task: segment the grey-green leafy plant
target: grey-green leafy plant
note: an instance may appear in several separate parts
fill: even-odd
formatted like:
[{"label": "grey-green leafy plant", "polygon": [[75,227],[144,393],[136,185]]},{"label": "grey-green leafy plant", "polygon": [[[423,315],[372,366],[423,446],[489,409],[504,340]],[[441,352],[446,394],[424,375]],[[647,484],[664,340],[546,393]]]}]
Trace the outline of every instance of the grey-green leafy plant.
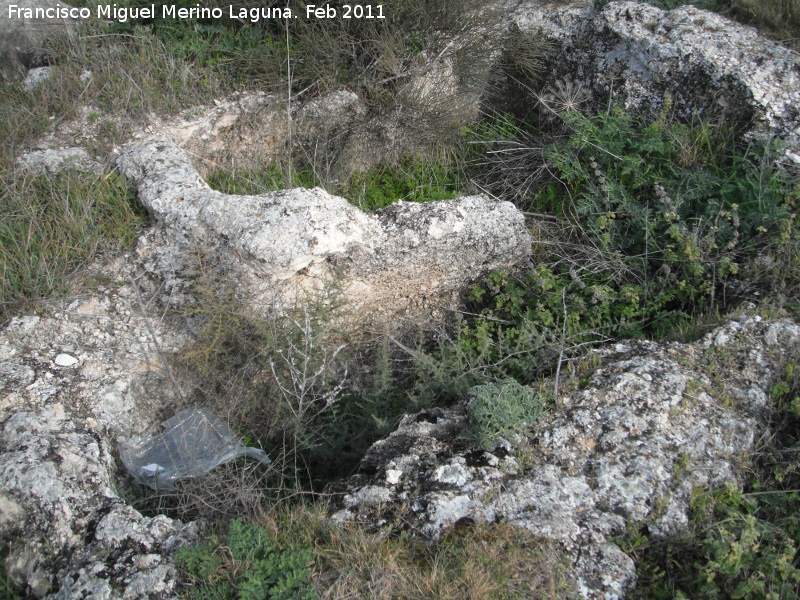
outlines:
[{"label": "grey-green leafy plant", "polygon": [[545,411],[545,402],[542,396],[538,394],[529,386],[524,386],[513,380],[507,380],[499,383],[490,383],[473,387],[469,392],[468,416],[469,420],[465,435],[473,446],[486,450],[490,450],[504,443],[513,443],[515,435],[524,435]]}]

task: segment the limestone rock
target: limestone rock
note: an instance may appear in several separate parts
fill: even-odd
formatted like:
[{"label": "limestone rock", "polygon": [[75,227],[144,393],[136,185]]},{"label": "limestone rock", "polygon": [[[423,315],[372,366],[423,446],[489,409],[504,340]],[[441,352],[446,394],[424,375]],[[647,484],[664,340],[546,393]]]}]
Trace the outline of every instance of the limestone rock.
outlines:
[{"label": "limestone rock", "polygon": [[[117,285],[43,310],[41,315],[14,317],[0,333],[0,545],[9,550],[3,565],[12,580],[33,597],[74,597],[151,599],[172,597],[177,577],[169,557],[174,548],[196,536],[196,526],[161,517],[146,518],[125,503],[118,488],[120,471],[111,452],[118,442],[157,425],[166,410],[180,402],[163,371],[134,291],[129,285]],[[186,338],[164,327],[157,315],[146,315],[165,352],[182,346]],[[108,266],[108,274],[125,277],[129,269],[121,260]],[[148,298],[153,293],[142,281],[143,294]]]},{"label": "limestone rock", "polygon": [[37,88],[51,77],[53,69],[49,66],[45,66],[43,67],[37,67],[29,70],[21,84],[21,87],[26,91],[30,92]]},{"label": "limestone rock", "polygon": [[85,148],[75,147],[68,148],[39,150],[26,153],[19,157],[17,164],[18,168],[40,174],[44,173],[55,174],[65,169],[71,169],[92,172],[98,172],[102,171],[102,166],[91,159]]},{"label": "limestone rock", "polygon": [[68,7],[66,3],[47,0],[0,0],[0,62],[0,80],[10,81],[24,76],[29,68],[41,66],[45,57],[47,42],[54,36],[66,34],[74,29],[74,21],[67,18],[9,18],[9,8],[12,4],[23,9],[54,9],[60,7]]},{"label": "limestone rock", "polygon": [[149,252],[151,270],[178,280],[190,249],[199,247],[221,267],[231,281],[237,281],[257,303],[289,302],[304,290],[321,288],[338,276],[343,278],[344,298],[356,311],[393,316],[406,312],[419,312],[418,306],[456,294],[482,273],[527,262],[532,241],[521,213],[510,202],[498,202],[481,195],[425,204],[400,202],[371,215],[320,189],[293,189],[256,196],[233,196],[210,190],[183,151],[174,144],[164,141],[134,145],[122,150],[117,162],[120,169],[137,187],[140,200],[166,228]]},{"label": "limestone rock", "polygon": [[696,112],[705,117],[723,116],[742,125],[754,120],[764,137],[777,136],[786,140],[789,150],[796,155],[800,146],[800,54],[759,35],[754,28],[738,24],[721,15],[686,6],[668,12],[644,3],[623,1],[609,3],[599,11],[590,5],[540,6],[524,2],[512,17],[523,30],[539,30],[556,41],[558,49],[550,80],[569,80],[604,99],[610,93],[625,100],[627,105],[660,111],[668,100],[678,115],[689,117]]},{"label": "limestone rock", "polygon": [[[731,322],[695,344],[636,342],[599,352],[605,362],[584,389],[569,388],[559,400],[560,407],[545,415],[518,448],[499,447],[490,452],[468,449],[459,437],[468,419],[465,404],[405,416],[395,432],[372,447],[362,461],[362,472],[336,488],[341,494],[340,509],[333,518],[378,524],[396,519],[431,538],[440,536],[452,525],[463,520],[494,522],[501,519],[561,543],[573,559],[576,588],[584,598],[621,598],[636,584],[635,564],[608,537],[623,533],[628,522],[646,522],[653,536],[667,536],[684,531],[693,487],[739,485],[736,465],[752,447],[769,411],[768,396],[784,348],[800,344],[800,327],[789,321],[766,323],[756,316]],[[716,374],[713,383],[705,372]],[[524,469],[516,458],[524,456]]]},{"label": "limestone rock", "polygon": [[[290,137],[297,153],[320,158],[318,170],[320,176],[331,180],[334,160],[340,153],[337,147],[349,140],[349,129],[363,121],[366,109],[357,95],[350,91],[338,90],[305,102],[295,100],[287,115],[285,98],[259,91],[235,92],[206,105],[192,106],[175,115],[147,114],[143,115],[107,114],[100,107],[89,105],[76,107],[76,117],[58,122],[38,139],[33,151],[20,157],[20,167],[53,172],[54,167],[86,169],[97,168],[87,155],[79,160],[71,158],[79,151],[86,154],[85,148],[97,148],[106,136],[103,129],[112,124],[121,131],[130,132],[125,143],[144,143],[148,141],[166,139],[180,146],[192,157],[202,176],[221,169],[237,173],[260,169],[285,155],[287,143]],[[80,78],[87,81],[93,75],[86,70]],[[113,150],[110,157],[98,157],[99,163],[114,158]],[[66,159],[61,165],[54,160],[63,154]],[[371,156],[368,166],[374,165],[379,159]],[[29,85],[36,85],[32,70]]]}]

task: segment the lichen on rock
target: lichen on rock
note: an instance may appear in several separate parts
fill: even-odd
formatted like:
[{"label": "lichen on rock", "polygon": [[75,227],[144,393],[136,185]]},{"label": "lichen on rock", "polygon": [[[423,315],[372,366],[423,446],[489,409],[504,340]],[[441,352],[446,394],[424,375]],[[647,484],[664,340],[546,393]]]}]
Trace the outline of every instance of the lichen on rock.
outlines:
[{"label": "lichen on rock", "polygon": [[522,30],[538,30],[554,40],[558,47],[549,78],[569,80],[591,92],[597,98],[620,97],[627,106],[657,112],[667,107],[683,118],[724,118],[729,122],[752,127],[763,138],[781,137],[787,144],[788,158],[800,164],[800,86],[799,57],[797,53],[758,34],[754,28],[736,23],[721,15],[687,5],[667,12],[646,3],[623,1],[607,3],[600,11],[589,5],[576,5],[539,7],[523,2],[512,17]]},{"label": "lichen on rock", "polygon": [[[149,319],[160,344],[170,353],[185,343],[186,336],[167,329],[154,314],[143,315],[130,283],[97,289],[93,294],[45,308],[40,315],[14,317],[0,334],[0,540],[9,549],[4,566],[11,580],[36,597],[162,598],[173,597],[178,574],[168,558],[173,548],[196,537],[197,524],[184,524],[164,516],[146,518],[124,501],[115,454],[116,441],[143,431],[155,424],[165,408],[179,402],[164,372],[145,320]],[[125,271],[118,260],[107,268],[117,276]]]},{"label": "lichen on rock", "polygon": [[236,273],[243,293],[256,305],[290,303],[308,289],[318,289],[335,281],[343,290],[343,299],[365,318],[380,314],[387,321],[404,314],[417,314],[449,297],[448,302],[482,273],[527,263],[532,240],[522,214],[511,204],[479,195],[423,204],[400,202],[371,215],[319,188],[286,190],[255,196],[226,195],[209,189],[182,149],[168,141],[133,145],[122,150],[117,160],[120,169],[137,188],[140,200],[169,232],[153,245],[139,251],[152,257],[141,259],[154,271],[173,278],[185,267],[185,257],[196,246],[225,272]]},{"label": "lichen on rock", "polygon": [[[765,322],[756,316],[732,321],[694,344],[635,342],[598,352],[604,362],[584,388],[574,385],[562,393],[555,408],[533,427],[527,439],[511,449],[502,446],[488,452],[466,448],[459,437],[468,419],[466,404],[406,416],[393,434],[373,446],[362,460],[362,473],[335,487],[343,497],[335,519],[383,524],[408,525],[434,539],[462,520],[493,522],[504,520],[561,543],[572,557],[577,588],[583,597],[623,597],[636,583],[636,571],[633,562],[610,538],[624,533],[628,523],[646,523],[652,535],[663,538],[686,530],[692,489],[741,484],[739,468],[765,425],[766,396],[779,368],[781,349],[800,344],[800,328],[790,321]],[[705,374],[714,372],[716,384]]]}]

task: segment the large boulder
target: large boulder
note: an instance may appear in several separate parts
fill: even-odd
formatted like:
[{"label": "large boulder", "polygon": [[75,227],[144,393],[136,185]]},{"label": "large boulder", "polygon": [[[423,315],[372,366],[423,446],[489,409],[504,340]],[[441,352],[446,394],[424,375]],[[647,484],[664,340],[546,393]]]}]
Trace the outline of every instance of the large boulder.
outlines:
[{"label": "large boulder", "polygon": [[739,485],[739,468],[763,427],[770,408],[770,388],[778,374],[782,353],[800,343],[800,327],[789,321],[765,322],[756,316],[731,322],[694,344],[639,342],[618,345],[595,354],[603,363],[584,388],[562,382],[562,393],[554,409],[530,429],[530,434],[488,452],[469,448],[461,435],[469,419],[467,403],[406,416],[392,435],[372,446],[361,463],[362,473],[335,487],[340,496],[335,520],[364,522],[380,529],[388,523],[437,539],[458,522],[509,522],[561,543],[573,560],[576,589],[583,598],[622,598],[636,583],[635,564],[610,538],[625,533],[627,523],[646,523],[652,536],[671,536],[686,529],[693,488]]},{"label": "large boulder", "polygon": [[[0,0],[0,81],[9,81],[20,78],[31,68],[41,66],[45,60],[48,42],[55,36],[67,34],[74,29],[75,21],[69,18],[52,17],[26,18],[26,9],[50,10],[49,14],[59,15],[56,9],[70,9],[70,5],[52,0]],[[13,4],[16,8],[12,14],[10,9]]]},{"label": "large boulder", "polygon": [[800,162],[800,54],[757,34],[754,28],[736,23],[718,14],[686,6],[670,11],[661,10],[648,4],[623,1],[609,3],[599,11],[590,5],[541,6],[537,3],[523,3],[512,18],[524,30],[538,30],[556,42],[557,51],[550,79],[569,81],[573,90],[579,86],[599,99],[613,95],[623,99],[627,105],[658,111],[669,102],[678,115],[688,118],[695,113],[707,118],[724,117],[743,124],[753,122],[761,135],[781,137],[786,141],[793,161]]},{"label": "large boulder", "polygon": [[[158,314],[142,314],[151,294],[142,286],[143,304],[137,300],[137,289],[127,283],[102,286],[79,297],[44,307],[39,315],[15,317],[0,333],[0,545],[5,549],[3,571],[32,598],[106,598],[153,599],[174,597],[178,576],[169,556],[174,549],[197,536],[197,527],[162,516],[146,517],[127,504],[115,455],[118,441],[151,430],[174,410],[179,395],[163,370],[162,353],[173,354],[188,338],[166,328]],[[96,276],[113,281],[127,277],[133,270],[120,259]]]},{"label": "large boulder", "polygon": [[467,284],[487,272],[528,262],[532,240],[522,214],[510,203],[477,196],[421,204],[400,202],[376,213],[365,213],[345,200],[318,189],[294,189],[254,196],[228,195],[209,189],[182,149],[170,142],[152,141],[123,148],[116,163],[137,189],[139,198],[161,224],[141,246],[142,260],[149,270],[163,275],[176,298],[181,290],[181,273],[197,248],[259,306],[294,303],[299,295],[335,282],[343,289],[343,298],[355,313],[392,320],[403,315],[416,316],[447,303],[462,291]]}]

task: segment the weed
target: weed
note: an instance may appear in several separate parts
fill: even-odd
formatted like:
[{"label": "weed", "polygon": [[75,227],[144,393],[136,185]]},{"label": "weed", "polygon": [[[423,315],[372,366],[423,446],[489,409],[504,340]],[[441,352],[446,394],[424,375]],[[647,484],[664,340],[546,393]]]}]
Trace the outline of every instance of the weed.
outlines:
[{"label": "weed", "polygon": [[370,533],[355,524],[340,526],[332,523],[318,505],[300,505],[266,514],[254,522],[233,521],[227,536],[211,536],[206,541],[180,550],[176,558],[188,585],[186,598],[274,597],[251,595],[251,590],[264,590],[280,598],[290,581],[293,597],[310,597],[314,594],[326,598],[364,597],[386,598],[473,597],[514,598],[521,597],[568,598],[571,590],[566,578],[566,566],[562,551],[555,543],[537,538],[525,529],[504,524],[467,526],[452,530],[439,543],[431,544],[406,533]]},{"label": "weed", "polygon": [[[279,190],[296,187],[312,188],[319,184],[312,171],[306,168],[300,168],[296,166],[290,170],[283,168],[277,163],[271,163],[262,171],[257,172],[241,171],[235,173],[219,170],[211,173],[207,179],[209,185],[214,189],[228,194],[247,195],[257,195]],[[287,176],[291,171],[291,179]]]},{"label": "weed", "polygon": [[203,402],[228,419],[233,427],[265,447],[273,459],[273,472],[279,472],[285,481],[274,484],[277,495],[287,486],[292,489],[306,477],[296,464],[321,444],[326,437],[320,415],[331,410],[343,398],[347,376],[346,362],[342,360],[347,343],[336,333],[334,308],[308,298],[308,303],[286,313],[261,315],[241,304],[234,290],[225,284],[224,278],[200,261],[192,285],[197,303],[187,309],[186,316],[198,324],[196,342],[179,358],[181,368],[194,375]]},{"label": "weed", "polygon": [[[653,121],[643,123],[620,109],[592,116],[573,110],[559,116],[568,127],[564,140],[546,145],[536,142],[536,130],[507,116],[500,117],[491,128],[478,132],[483,147],[495,154],[491,169],[483,171],[487,186],[506,196],[514,190],[525,208],[543,216],[539,224],[543,255],[535,277],[543,294],[530,282],[513,292],[524,312],[543,305],[553,320],[560,311],[555,298],[564,295],[570,318],[583,322],[581,327],[609,334],[629,336],[651,331],[657,338],[678,327],[692,326],[695,315],[712,314],[736,301],[734,291],[743,272],[749,273],[758,253],[771,243],[776,265],[787,266],[795,260],[795,228],[789,212],[792,182],[774,163],[775,149],[751,146],[729,152],[722,148],[736,148],[729,128],[699,123],[691,126],[667,120],[666,111]],[[528,156],[533,166],[522,180],[513,175]],[[781,269],[782,285],[795,286],[791,269]],[[556,174],[558,179],[533,191],[546,172]],[[773,241],[780,230],[787,245],[779,249]],[[542,313],[540,321],[548,326],[548,317]],[[489,309],[499,317],[497,307]]]},{"label": "weed", "polygon": [[69,171],[55,177],[8,174],[0,184],[0,211],[4,216],[0,229],[0,315],[5,315],[25,302],[48,296],[62,289],[68,275],[90,261],[98,251],[132,244],[145,220],[143,208],[132,198],[123,177],[107,173],[96,175]]},{"label": "weed", "polygon": [[468,407],[469,422],[465,435],[473,446],[487,450],[491,450],[504,443],[514,443],[515,436],[524,436],[528,429],[544,413],[544,401],[535,391],[512,380],[495,384],[486,384],[474,387],[469,391],[470,400]]},{"label": "weed", "polygon": [[782,497],[786,519],[773,520],[763,509],[763,501],[729,487],[715,492],[701,489],[695,491],[691,504],[690,530],[686,534],[660,542],[628,536],[622,546],[637,559],[638,587],[633,596],[637,598],[687,598],[694,597],[717,598],[795,598],[800,588],[800,572],[795,563],[797,536],[792,514],[798,501],[787,496]]},{"label": "weed", "polygon": [[458,179],[453,171],[443,164],[436,164],[419,160],[407,160],[395,167],[380,165],[365,173],[354,175],[349,183],[343,191],[343,195],[352,203],[364,210],[374,210],[388,206],[398,200],[422,202],[455,198],[459,189]]},{"label": "weed", "polygon": [[183,547],[175,553],[175,560],[185,573],[191,585],[184,597],[195,599],[220,598],[237,598],[243,600],[284,599],[308,599],[316,597],[311,586],[311,565],[314,557],[312,549],[299,544],[291,544],[279,547],[267,531],[253,523],[238,519],[231,521],[227,535],[223,542],[212,537],[197,545]]},{"label": "weed", "polygon": [[435,545],[427,546],[410,536],[401,535],[396,539],[365,534],[354,527],[343,530],[333,542],[322,548],[323,568],[321,575],[327,598],[341,598],[355,590],[357,595],[384,598],[450,598],[454,597],[481,598],[511,598],[524,597],[553,598],[568,597],[571,591],[564,575],[564,566],[560,551],[553,543],[538,539],[524,529],[502,524],[461,528],[451,532]]}]

